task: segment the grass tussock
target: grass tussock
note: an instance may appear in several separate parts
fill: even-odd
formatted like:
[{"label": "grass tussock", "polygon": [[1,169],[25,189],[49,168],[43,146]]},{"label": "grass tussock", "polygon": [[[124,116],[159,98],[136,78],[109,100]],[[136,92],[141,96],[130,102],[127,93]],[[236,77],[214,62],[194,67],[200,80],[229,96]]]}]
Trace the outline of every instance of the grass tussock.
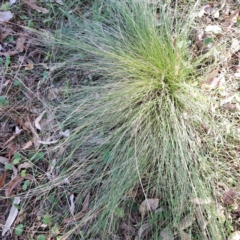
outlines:
[{"label": "grass tussock", "polygon": [[[71,129],[71,134],[62,144],[66,149],[67,155],[58,163],[59,176],[54,187],[64,184],[64,179],[68,178],[71,184],[71,190],[76,196],[76,213],[80,211],[85,197],[90,193],[89,209],[83,217],[70,224],[63,235],[72,239],[81,235],[88,239],[96,237],[103,239],[115,239],[119,234],[119,223],[126,221],[131,214],[140,214],[134,207],[139,205],[144,199],[155,198],[161,199],[159,205],[161,210],[144,216],[138,224],[149,223],[152,229],[144,239],[159,239],[167,229],[178,239],[182,238],[182,230],[186,231],[193,239],[223,239],[222,224],[217,215],[217,197],[214,191],[213,182],[223,176],[230,176],[231,173],[219,172],[210,153],[222,140],[223,136],[216,129],[217,124],[213,122],[214,114],[211,110],[209,100],[196,86],[196,80],[204,71],[198,68],[207,56],[196,58],[189,51],[192,14],[182,16],[170,2],[153,4],[149,1],[127,0],[113,1],[113,0],[98,2],[98,12],[94,20],[82,19],[76,22],[76,27],[64,30],[62,35],[54,41],[71,53],[72,64],[91,74],[94,79],[90,83],[72,91],[71,95],[56,109],[56,115],[61,122],[64,129]],[[194,219],[186,229],[181,224],[187,215]],[[192,203],[195,198],[202,200],[211,199],[211,204],[199,204]],[[50,191],[48,185],[41,190],[45,192]],[[208,141],[212,141],[212,146],[208,145]],[[71,217],[70,212],[64,217]]]}]

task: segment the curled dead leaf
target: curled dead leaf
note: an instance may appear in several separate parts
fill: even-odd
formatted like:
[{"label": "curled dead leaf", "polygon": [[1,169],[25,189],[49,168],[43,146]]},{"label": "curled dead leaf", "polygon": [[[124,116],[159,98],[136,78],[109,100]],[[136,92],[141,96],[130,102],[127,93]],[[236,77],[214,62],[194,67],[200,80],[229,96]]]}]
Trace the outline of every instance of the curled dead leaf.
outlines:
[{"label": "curled dead leaf", "polygon": [[42,130],[40,124],[39,123],[44,115],[46,111],[44,111],[35,119],[34,124],[37,129]]}]

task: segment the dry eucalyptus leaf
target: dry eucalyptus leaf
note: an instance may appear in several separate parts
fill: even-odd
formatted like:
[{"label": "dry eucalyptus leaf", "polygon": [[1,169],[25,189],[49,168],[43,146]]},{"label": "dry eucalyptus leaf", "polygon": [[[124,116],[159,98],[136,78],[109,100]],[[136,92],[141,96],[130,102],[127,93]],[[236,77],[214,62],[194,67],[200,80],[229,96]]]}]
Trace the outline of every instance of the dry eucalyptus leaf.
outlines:
[{"label": "dry eucalyptus leaf", "polygon": [[48,9],[40,7],[36,5],[36,0],[31,0],[33,1],[27,0],[22,0],[22,2],[26,4],[31,8],[34,10],[38,11],[40,13],[48,13],[49,11]]},{"label": "dry eucalyptus leaf", "polygon": [[16,208],[15,204],[19,204],[20,203],[20,199],[19,197],[15,197],[13,202],[12,205],[9,215],[5,224],[6,225],[3,225],[2,237],[6,235],[5,234],[9,231],[11,226],[15,220],[18,214],[18,208]]},{"label": "dry eucalyptus leaf", "polygon": [[34,124],[37,129],[42,130],[40,124],[39,123],[44,115],[46,111],[44,111],[35,119]]},{"label": "dry eucalyptus leaf", "polygon": [[154,198],[150,199],[145,199],[141,204],[139,208],[139,212],[140,212],[142,217],[144,217],[147,212],[156,210],[158,207],[159,203],[159,199],[157,198]]},{"label": "dry eucalyptus leaf", "polygon": [[8,22],[13,16],[13,15],[10,11],[6,11],[4,12],[0,11],[0,23]]}]

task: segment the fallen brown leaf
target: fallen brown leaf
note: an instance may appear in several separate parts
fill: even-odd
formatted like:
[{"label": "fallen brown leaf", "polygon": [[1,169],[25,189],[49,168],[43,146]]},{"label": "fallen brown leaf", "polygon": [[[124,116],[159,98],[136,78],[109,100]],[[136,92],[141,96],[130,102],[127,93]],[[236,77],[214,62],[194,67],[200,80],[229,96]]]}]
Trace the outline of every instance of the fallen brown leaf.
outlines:
[{"label": "fallen brown leaf", "polygon": [[153,198],[151,199],[145,199],[141,204],[139,208],[139,212],[140,212],[142,217],[144,217],[147,212],[156,210],[159,204],[159,199],[157,198]]},{"label": "fallen brown leaf", "polygon": [[23,52],[24,50],[24,45],[26,41],[26,37],[22,36],[20,36],[16,41],[16,50],[20,52]]},{"label": "fallen brown leaf", "polygon": [[6,171],[4,171],[0,177],[0,188],[2,188],[4,186],[6,178]]},{"label": "fallen brown leaf", "polygon": [[10,181],[7,186],[5,192],[5,196],[8,197],[9,197],[13,189],[24,180],[24,178],[20,176],[17,176],[17,177]]},{"label": "fallen brown leaf", "polygon": [[46,111],[44,111],[35,119],[34,124],[37,129],[42,130],[42,129],[39,123],[44,115]]},{"label": "fallen brown leaf", "polygon": [[8,197],[9,197],[13,189],[25,179],[29,180],[33,180],[34,179],[32,175],[28,174],[26,174],[26,176],[24,178],[20,176],[18,176],[11,180],[8,184],[5,190],[5,196]]},{"label": "fallen brown leaf", "polygon": [[31,140],[27,142],[27,144],[26,142],[22,148],[22,150],[25,150],[32,146],[33,142]]},{"label": "fallen brown leaf", "polygon": [[30,119],[28,119],[28,121],[24,123],[24,124],[26,128],[30,128],[31,131],[33,135],[33,142],[35,146],[35,149],[38,150],[40,145],[39,140],[40,142],[40,137],[38,135],[36,131],[32,125],[30,121]]},{"label": "fallen brown leaf", "polygon": [[5,56],[14,56],[18,54],[18,51],[9,51],[7,52],[0,52],[0,55]]},{"label": "fallen brown leaf", "polygon": [[83,203],[82,211],[85,212],[89,211],[88,210],[90,197],[90,193],[88,193]]},{"label": "fallen brown leaf", "polygon": [[26,162],[21,164],[18,166],[18,170],[20,173],[21,169],[23,169],[32,168],[32,164],[28,162]]},{"label": "fallen brown leaf", "polygon": [[31,63],[30,63],[25,66],[25,70],[30,70],[34,69],[34,65]]},{"label": "fallen brown leaf", "polygon": [[26,4],[31,8],[34,10],[38,11],[40,13],[48,13],[49,11],[48,9],[40,7],[36,5],[36,0],[28,1],[30,0],[22,0],[22,2]]}]

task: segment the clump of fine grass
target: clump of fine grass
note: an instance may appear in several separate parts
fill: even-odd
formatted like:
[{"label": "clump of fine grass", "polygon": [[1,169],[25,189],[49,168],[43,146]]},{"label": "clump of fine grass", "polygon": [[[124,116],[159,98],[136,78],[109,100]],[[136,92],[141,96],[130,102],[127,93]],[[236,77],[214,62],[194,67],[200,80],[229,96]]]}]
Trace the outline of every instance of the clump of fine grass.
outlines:
[{"label": "clump of fine grass", "polygon": [[[210,110],[208,99],[193,84],[200,73],[195,70],[203,58],[197,61],[189,52],[189,36],[192,19],[190,15],[184,19],[167,3],[151,4],[147,1],[134,0],[120,1],[107,0],[99,3],[102,8],[97,21],[84,19],[79,20],[76,28],[68,30],[55,41],[69,49],[73,49],[76,53],[71,55],[73,64],[95,76],[97,80],[88,85],[73,91],[71,96],[60,105],[56,115],[62,122],[62,128],[71,129],[71,134],[62,145],[67,145],[68,154],[59,164],[61,179],[69,178],[74,192],[82,193],[81,204],[87,194],[90,193],[89,211],[81,218],[77,219],[72,227],[67,229],[65,236],[77,234],[76,229],[81,230],[86,238],[95,237],[110,239],[119,234],[119,208],[124,212],[131,211],[125,201],[129,191],[140,185],[142,195],[137,199],[132,200],[139,204],[146,198],[159,198],[162,211],[154,217],[154,223],[147,239],[159,239],[163,229],[169,229],[177,237],[181,238],[181,222],[186,215],[195,216],[196,210],[201,213],[202,219],[194,220],[186,231],[195,239],[222,239],[223,235],[221,223],[217,219],[214,204],[197,205],[191,202],[197,198],[201,200],[212,198],[212,202],[216,201],[212,182],[215,163],[208,156],[209,148],[201,142],[200,136],[212,133],[212,138],[222,138],[217,132],[213,123],[213,114]],[[205,226],[201,225],[200,220],[208,222]],[[161,18],[156,22],[156,11]],[[146,217],[142,221],[148,221],[150,217]]]}]

